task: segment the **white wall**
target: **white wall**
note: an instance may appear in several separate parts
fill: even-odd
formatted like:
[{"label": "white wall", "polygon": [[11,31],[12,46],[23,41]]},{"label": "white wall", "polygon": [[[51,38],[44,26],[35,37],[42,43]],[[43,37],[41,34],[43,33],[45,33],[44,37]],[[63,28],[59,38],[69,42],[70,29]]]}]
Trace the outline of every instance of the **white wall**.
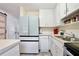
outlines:
[{"label": "white wall", "polygon": [[75,23],[77,24],[72,24],[68,26],[61,27],[60,30],[65,30],[65,35],[68,36],[72,36],[67,34],[73,34],[71,33],[75,34],[76,37],[79,38],[79,24]]},{"label": "white wall", "polygon": [[0,11],[1,12],[8,14],[7,15],[7,23],[6,21],[7,25],[6,26],[7,32],[6,37],[7,35],[7,39],[15,39],[16,38],[15,31],[16,33],[17,21],[15,20],[19,20],[13,16],[5,11],[1,10]]},{"label": "white wall", "polygon": [[[69,36],[68,34],[72,34],[72,33],[75,34],[75,36],[76,38],[79,38],[79,30],[77,29],[74,30],[74,29],[65,30],[65,33],[69,33],[64,35],[68,35]],[[71,35],[70,36],[71,36]]]},{"label": "white wall", "polygon": [[39,11],[37,10],[33,10],[27,9],[21,6],[20,9],[20,16],[29,16],[34,15],[38,16],[39,15]]}]

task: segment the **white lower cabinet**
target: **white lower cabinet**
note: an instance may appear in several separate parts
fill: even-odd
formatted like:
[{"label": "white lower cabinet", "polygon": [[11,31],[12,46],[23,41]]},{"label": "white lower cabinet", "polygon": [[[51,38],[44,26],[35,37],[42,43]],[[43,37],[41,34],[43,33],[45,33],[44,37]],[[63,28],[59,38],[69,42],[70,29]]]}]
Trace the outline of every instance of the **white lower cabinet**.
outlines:
[{"label": "white lower cabinet", "polygon": [[53,49],[54,47],[54,50],[53,55],[56,56],[62,56],[63,51],[62,48],[58,47],[60,46],[54,45]]},{"label": "white lower cabinet", "polygon": [[2,54],[1,56],[20,56],[19,49],[19,44],[15,46],[10,49]]},{"label": "white lower cabinet", "polygon": [[42,36],[41,34],[39,42],[40,49],[40,52],[48,52],[49,50],[49,37],[47,36]]},{"label": "white lower cabinet", "polygon": [[52,55],[55,56],[63,56],[63,44],[55,39],[53,37],[52,41],[51,50]]}]

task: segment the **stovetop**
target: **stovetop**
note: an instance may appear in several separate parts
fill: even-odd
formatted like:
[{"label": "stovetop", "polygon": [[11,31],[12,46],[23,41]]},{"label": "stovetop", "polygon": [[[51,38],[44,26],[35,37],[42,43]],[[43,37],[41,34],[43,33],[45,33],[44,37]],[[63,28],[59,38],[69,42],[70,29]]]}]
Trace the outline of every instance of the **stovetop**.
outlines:
[{"label": "stovetop", "polygon": [[66,43],[65,46],[69,52],[75,56],[79,56],[79,43]]}]

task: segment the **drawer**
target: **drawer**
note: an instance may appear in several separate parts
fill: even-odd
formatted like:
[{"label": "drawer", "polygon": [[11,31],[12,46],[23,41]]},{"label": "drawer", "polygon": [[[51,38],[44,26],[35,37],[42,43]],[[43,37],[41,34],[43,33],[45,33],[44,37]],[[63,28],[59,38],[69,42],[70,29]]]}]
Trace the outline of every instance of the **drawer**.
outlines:
[{"label": "drawer", "polygon": [[38,53],[38,42],[21,42],[20,45],[20,53]]}]

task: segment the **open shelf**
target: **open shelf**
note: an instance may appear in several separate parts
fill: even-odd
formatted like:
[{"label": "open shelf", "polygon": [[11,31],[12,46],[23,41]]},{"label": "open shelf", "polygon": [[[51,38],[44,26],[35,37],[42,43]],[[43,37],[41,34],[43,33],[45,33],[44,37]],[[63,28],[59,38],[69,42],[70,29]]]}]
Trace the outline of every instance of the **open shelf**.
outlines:
[{"label": "open shelf", "polygon": [[59,28],[68,29],[66,30],[71,29],[79,29],[79,20],[78,22],[74,22],[69,24],[65,24],[61,27]]},{"label": "open shelf", "polygon": [[72,17],[76,15],[79,15],[79,9],[76,10],[71,13],[67,15],[63,18],[62,17],[61,21],[65,21],[67,19]]}]

